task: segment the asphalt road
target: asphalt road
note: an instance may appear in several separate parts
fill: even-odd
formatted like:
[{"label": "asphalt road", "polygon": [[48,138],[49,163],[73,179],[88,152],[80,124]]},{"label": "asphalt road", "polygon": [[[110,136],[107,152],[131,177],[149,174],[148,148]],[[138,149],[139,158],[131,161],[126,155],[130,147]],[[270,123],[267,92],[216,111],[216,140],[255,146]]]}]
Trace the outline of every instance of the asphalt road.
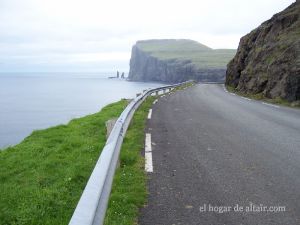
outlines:
[{"label": "asphalt road", "polygon": [[[190,225],[194,224],[213,225],[295,225],[300,225],[300,110],[262,104],[262,102],[246,99],[225,92],[222,85],[212,84],[200,84],[193,87],[162,98],[153,106],[152,118],[148,121],[146,133],[151,133],[152,137],[153,173],[149,173],[148,187],[149,191],[148,203],[141,211],[141,215],[138,222],[143,225],[170,225],[175,224]],[[268,212],[253,212],[254,208],[249,208],[252,204],[263,206],[260,211],[269,210]],[[244,209],[237,210],[236,204]],[[278,209],[282,212],[271,212]],[[221,209],[229,211],[221,213]]]}]

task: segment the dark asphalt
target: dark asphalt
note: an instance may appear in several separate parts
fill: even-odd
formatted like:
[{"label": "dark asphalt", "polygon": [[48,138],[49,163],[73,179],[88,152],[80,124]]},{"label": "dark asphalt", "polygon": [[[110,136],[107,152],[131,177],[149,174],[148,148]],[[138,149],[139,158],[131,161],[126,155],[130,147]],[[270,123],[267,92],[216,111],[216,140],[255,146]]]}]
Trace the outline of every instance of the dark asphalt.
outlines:
[{"label": "dark asphalt", "polygon": [[[152,136],[152,148],[154,173],[150,174],[148,184],[149,196],[147,205],[143,208],[138,222],[143,225],[170,225],[174,224],[191,225],[195,224],[210,225],[300,225],[300,110],[282,107],[278,108],[263,104],[258,101],[251,101],[225,92],[222,85],[210,84],[200,84],[193,87],[160,99],[153,107],[152,119],[148,121],[147,130]],[[245,212],[245,208],[251,204],[267,206],[285,206],[286,212]],[[213,206],[232,206],[231,210],[226,213],[210,212],[208,208],[209,204]],[[233,207],[237,205],[245,207],[243,212],[235,212]],[[206,212],[200,212],[199,208],[206,204]]]}]

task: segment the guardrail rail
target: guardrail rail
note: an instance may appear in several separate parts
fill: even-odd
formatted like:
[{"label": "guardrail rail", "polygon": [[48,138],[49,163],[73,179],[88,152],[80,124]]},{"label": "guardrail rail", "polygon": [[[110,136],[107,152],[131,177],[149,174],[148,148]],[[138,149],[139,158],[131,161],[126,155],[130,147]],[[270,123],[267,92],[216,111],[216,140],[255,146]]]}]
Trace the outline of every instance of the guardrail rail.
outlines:
[{"label": "guardrail rail", "polygon": [[143,93],[130,102],[129,104],[121,114],[113,128],[110,134],[99,158],[88,181],[75,210],[69,223],[69,225],[99,225],[103,224],[111,190],[113,179],[118,162],[122,142],[134,113],[147,97],[154,93],[164,90],[178,87],[194,81],[188,81],[178,84],[164,86],[148,90]]}]

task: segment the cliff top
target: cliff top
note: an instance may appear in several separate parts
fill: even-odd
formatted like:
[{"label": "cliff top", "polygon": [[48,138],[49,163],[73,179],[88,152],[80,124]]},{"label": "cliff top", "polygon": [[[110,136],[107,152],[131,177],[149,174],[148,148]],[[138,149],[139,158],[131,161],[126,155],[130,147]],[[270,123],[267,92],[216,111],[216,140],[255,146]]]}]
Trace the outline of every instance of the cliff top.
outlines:
[{"label": "cliff top", "polygon": [[236,52],[236,49],[213,49],[195,41],[186,39],[159,39],[155,40],[145,40],[136,42],[136,47],[143,51],[148,53],[154,57],[156,57],[162,60],[170,60],[189,61],[197,67],[200,68],[225,68],[228,62],[232,59]]},{"label": "cliff top", "polygon": [[212,49],[202,44],[192,40],[184,39],[156,39],[151,40],[145,40],[139,41],[137,42],[137,46],[141,49],[148,52],[172,52],[177,54],[177,52],[188,51],[211,51]]}]

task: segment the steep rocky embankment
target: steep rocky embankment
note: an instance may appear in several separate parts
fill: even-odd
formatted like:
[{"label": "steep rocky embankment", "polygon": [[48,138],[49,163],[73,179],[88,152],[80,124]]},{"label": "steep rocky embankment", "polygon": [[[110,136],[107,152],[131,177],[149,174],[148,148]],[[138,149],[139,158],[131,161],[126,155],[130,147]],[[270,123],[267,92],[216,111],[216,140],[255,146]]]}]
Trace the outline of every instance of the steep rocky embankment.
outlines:
[{"label": "steep rocky embankment", "polygon": [[237,53],[233,59],[228,65],[226,76],[226,85],[231,86],[241,93],[250,94],[259,94],[267,98],[277,98],[284,99],[288,101],[295,101],[300,100],[300,1],[298,0],[283,11],[275,15],[269,20],[260,25],[260,26],[245,36],[241,38]]},{"label": "steep rocky embankment", "polygon": [[165,40],[153,40],[139,41],[133,46],[130,64],[129,80],[138,81],[156,81],[172,83],[180,82],[192,79],[200,81],[225,81],[226,65],[234,55],[236,51],[231,49],[226,50],[222,49],[214,50],[195,41],[182,39],[178,40],[172,39],[167,39]]}]

